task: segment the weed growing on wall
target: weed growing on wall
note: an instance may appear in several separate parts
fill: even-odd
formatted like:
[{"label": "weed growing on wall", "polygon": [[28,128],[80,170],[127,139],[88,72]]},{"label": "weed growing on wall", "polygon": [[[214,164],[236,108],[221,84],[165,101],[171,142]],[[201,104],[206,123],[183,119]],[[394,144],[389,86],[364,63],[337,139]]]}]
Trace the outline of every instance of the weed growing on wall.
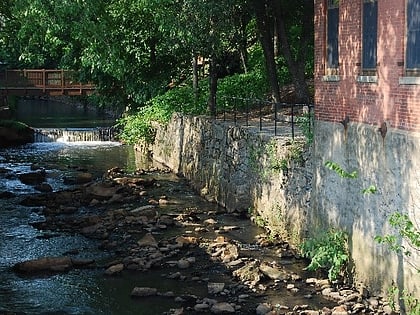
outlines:
[{"label": "weed growing on wall", "polygon": [[[390,224],[393,228],[397,229],[397,233],[409,243],[408,247],[399,244],[397,235],[376,236],[375,239],[378,243],[387,245],[389,249],[397,253],[401,253],[407,256],[411,256],[413,250],[420,251],[420,231],[414,226],[413,222],[409,219],[408,215],[397,212],[391,215],[388,220]],[[420,266],[414,266],[417,270],[420,274]]]},{"label": "weed growing on wall", "polygon": [[397,311],[398,307],[396,301],[400,300],[404,301],[405,306],[405,310],[404,314],[409,315],[420,315],[420,302],[418,298],[414,297],[412,293],[410,293],[406,290],[400,290],[395,284],[388,289],[387,295],[387,299],[390,306],[393,311]]},{"label": "weed growing on wall", "polygon": [[[379,244],[384,244],[393,252],[404,255],[408,257],[412,255],[414,251],[420,252],[420,232],[418,229],[406,214],[395,212],[389,217],[388,221],[393,228],[397,230],[395,234],[390,234],[382,236],[376,236],[375,239]],[[400,290],[397,286],[393,285],[388,291],[388,298],[390,305],[395,312],[396,308],[396,304],[395,301],[399,298],[405,302],[406,310],[406,314],[411,315],[416,315],[420,314],[420,300],[411,293],[406,290]],[[408,261],[416,270],[420,274],[420,266]],[[407,241],[407,246],[402,245],[399,241],[402,238]]]},{"label": "weed growing on wall", "polygon": [[268,171],[269,173],[274,172],[274,173],[282,171],[285,172],[288,170],[288,163],[287,159],[283,158],[278,158],[277,153],[277,144],[275,140],[271,140],[270,142],[266,144],[265,149],[266,155],[267,153],[269,167]]},{"label": "weed growing on wall", "polygon": [[[408,215],[396,212],[389,217],[388,221],[392,227],[397,230],[395,234],[390,234],[382,236],[379,235],[374,238],[376,242],[387,246],[393,252],[404,255],[408,257],[412,255],[413,251],[420,252],[420,231],[410,219]],[[400,295],[400,299],[404,301],[406,308],[406,314],[411,315],[420,315],[420,300],[411,293],[406,290],[400,290],[397,286],[393,285],[388,289],[388,299],[391,307],[395,312],[396,308],[396,301]],[[358,177],[357,171],[349,172],[346,171],[335,162],[327,161],[325,166],[337,173],[340,177],[353,179]],[[367,188],[362,190],[362,194],[375,194],[377,191],[376,186],[371,185]],[[416,270],[420,274],[420,266],[408,261]],[[405,246],[400,243],[401,238],[407,241],[408,246]]]},{"label": "weed growing on wall", "polygon": [[266,227],[266,221],[262,216],[258,214],[257,210],[253,208],[249,208],[248,211],[248,213],[250,216],[251,221],[259,227],[264,228]]},{"label": "weed growing on wall", "polygon": [[326,161],[325,164],[325,166],[329,169],[333,171],[341,177],[344,178],[348,178],[353,179],[358,177],[357,171],[349,172],[345,171],[340,165],[334,162],[330,161]]},{"label": "weed growing on wall", "polygon": [[303,163],[304,142],[300,141],[292,141],[285,143],[282,156],[279,151],[279,144],[276,139],[272,139],[263,146],[251,146],[249,156],[249,165],[254,172],[259,175],[262,180],[266,180],[271,176],[282,173],[287,176],[292,161],[296,162],[300,164]]},{"label": "weed growing on wall", "polygon": [[312,144],[314,135],[314,129],[313,124],[314,118],[314,114],[310,112],[308,112],[301,116],[296,119],[297,124],[302,131],[302,132],[305,137],[307,145],[308,144]]},{"label": "weed growing on wall", "polygon": [[339,275],[343,274],[349,260],[348,243],[348,235],[343,231],[338,231],[334,229],[331,229],[326,232],[324,232],[317,237],[308,239],[303,242],[300,247],[303,256],[311,260],[310,264],[305,268],[312,271],[320,269],[324,269],[328,270],[328,278],[332,281],[337,279]]}]

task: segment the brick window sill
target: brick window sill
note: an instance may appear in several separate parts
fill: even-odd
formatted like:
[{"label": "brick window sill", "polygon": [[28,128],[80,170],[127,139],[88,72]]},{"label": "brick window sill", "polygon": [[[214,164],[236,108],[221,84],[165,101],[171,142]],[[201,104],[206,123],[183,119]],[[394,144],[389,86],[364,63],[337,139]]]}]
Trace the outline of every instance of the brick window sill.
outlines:
[{"label": "brick window sill", "polygon": [[340,76],[338,75],[325,75],[322,77],[322,81],[327,82],[339,82],[340,80]]},{"label": "brick window sill", "polygon": [[420,77],[414,76],[404,76],[399,78],[399,84],[402,85],[420,85]]},{"label": "brick window sill", "polygon": [[378,77],[376,75],[370,76],[366,75],[362,76],[364,75],[360,76],[357,76],[356,81],[359,83],[377,83],[378,81]]}]

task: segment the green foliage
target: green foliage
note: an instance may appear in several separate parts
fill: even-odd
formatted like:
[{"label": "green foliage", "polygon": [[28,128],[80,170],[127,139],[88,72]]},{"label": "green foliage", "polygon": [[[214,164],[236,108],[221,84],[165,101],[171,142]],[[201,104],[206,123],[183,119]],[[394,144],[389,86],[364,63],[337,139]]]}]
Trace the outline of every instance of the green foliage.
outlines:
[{"label": "green foliage", "polygon": [[[415,226],[408,216],[408,215],[395,212],[389,218],[389,223],[393,228],[397,229],[398,235],[407,241],[410,247],[408,248],[398,243],[400,238],[395,235],[376,236],[375,239],[378,243],[387,245],[389,249],[397,253],[402,253],[407,256],[409,256],[412,254],[412,250],[420,251],[420,232]],[[420,273],[420,266],[416,268]]]},{"label": "green foliage", "polygon": [[353,179],[358,177],[357,171],[349,172],[345,171],[341,166],[336,163],[331,161],[327,161],[326,163],[325,161],[325,166],[339,175],[340,177],[345,178],[351,178]]},{"label": "green foliage", "polygon": [[369,186],[369,187],[362,190],[362,193],[366,195],[367,194],[374,194],[378,191],[377,190],[376,186],[372,185]]},{"label": "green foliage", "polygon": [[280,86],[288,84],[292,82],[292,78],[285,59],[281,54],[277,59],[276,61],[277,69],[277,75],[279,82],[279,84]]},{"label": "green foliage", "polygon": [[206,110],[206,104],[202,97],[195,99],[191,86],[182,86],[171,89],[166,93],[153,98],[143,107],[131,114],[128,114],[123,118],[118,121],[117,125],[120,129],[119,138],[123,141],[130,144],[136,143],[141,139],[145,140],[150,143],[154,141],[155,132],[153,126],[153,122],[156,122],[164,124],[168,122],[172,116],[174,112],[179,112],[185,114],[203,114]]},{"label": "green foliage", "polygon": [[287,159],[283,158],[284,159],[279,159],[277,156],[277,144],[275,140],[271,140],[270,142],[266,144],[265,149],[268,158],[268,162],[270,171],[274,172],[278,172],[282,171],[285,172],[288,170],[288,166],[289,164]]},{"label": "green foliage", "polygon": [[292,142],[289,148],[288,155],[288,159],[291,160],[292,160],[298,163],[302,163],[304,161],[303,158],[304,144],[302,141],[296,140]]},{"label": "green foliage", "polygon": [[264,77],[261,71],[256,70],[251,72],[229,76],[219,80],[217,96],[218,100],[223,100],[227,98],[237,97],[240,98],[249,98],[264,99],[268,91],[268,87]]},{"label": "green foliage", "polygon": [[397,305],[396,301],[400,300],[404,301],[405,305],[405,314],[408,315],[416,315],[420,314],[420,301],[418,298],[414,297],[412,293],[407,292],[407,290],[403,290],[401,291],[395,284],[388,289],[387,299],[390,306],[393,311],[397,311]]},{"label": "green foliage", "polygon": [[[248,67],[250,72],[254,71],[265,71],[264,56],[263,50],[260,44],[255,44],[248,49]],[[253,20],[250,24],[251,26],[252,24],[254,29],[255,27],[255,20]],[[265,79],[266,77],[266,72],[261,72]]]},{"label": "green foliage", "polygon": [[314,128],[313,126],[314,116],[313,112],[308,112],[301,116],[296,119],[296,122],[302,131],[304,136],[305,136],[307,144],[312,144],[314,135]]},{"label": "green foliage", "polygon": [[[147,102],[146,106],[140,109],[141,113],[136,113],[129,115],[124,118],[119,120],[118,125],[121,128],[120,139],[128,143],[133,143],[140,139],[146,139],[151,142],[154,134],[152,124],[153,121],[164,123],[168,122],[174,112],[195,115],[206,114],[208,93],[206,89],[208,85],[208,80],[203,78],[199,83],[198,99],[190,85],[178,86],[161,95],[154,97]],[[265,84],[261,76],[256,72],[245,74],[237,74],[220,80],[219,91],[219,98],[222,95],[241,95],[241,93],[249,92],[261,96],[266,90]],[[133,130],[133,128],[138,128],[138,130]]]},{"label": "green foliage", "polygon": [[[382,236],[376,236],[375,239],[379,244],[384,244],[392,251],[399,254],[401,253],[406,256],[411,256],[413,251],[420,251],[420,232],[410,219],[408,215],[396,212],[389,217],[388,221],[393,228],[397,230],[397,234],[390,234]],[[416,315],[420,314],[420,300],[412,295],[411,293],[406,290],[401,290],[394,285],[388,291],[388,299],[393,310],[396,310],[395,301],[399,298],[404,301],[406,308],[406,314],[411,315]],[[401,237],[408,242],[408,248],[400,243]],[[420,273],[420,266],[411,263],[412,266],[417,269],[417,272]]]},{"label": "green foliage", "polygon": [[124,142],[128,144],[134,144],[142,139],[149,143],[153,142],[155,133],[150,120],[152,111],[150,107],[144,107],[135,114],[129,115],[120,119],[117,123],[116,126],[120,128],[119,139]]},{"label": "green foliage", "polygon": [[348,235],[344,232],[331,229],[317,237],[306,240],[301,244],[300,248],[303,256],[312,260],[306,269],[310,270],[327,269],[328,271],[328,277],[331,281],[336,279],[343,271],[349,260],[349,255],[347,241]]},{"label": "green foliage", "polygon": [[1,127],[12,128],[19,131],[20,130],[24,130],[28,128],[29,128],[29,126],[22,122],[17,121],[13,120],[0,120],[0,125]]}]

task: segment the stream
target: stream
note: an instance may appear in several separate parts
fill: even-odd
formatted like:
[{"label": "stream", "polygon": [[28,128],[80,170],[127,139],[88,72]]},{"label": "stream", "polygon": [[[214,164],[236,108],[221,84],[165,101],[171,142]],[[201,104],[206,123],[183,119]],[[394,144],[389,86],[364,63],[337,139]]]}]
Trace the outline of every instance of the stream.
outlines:
[{"label": "stream", "polygon": [[[286,244],[264,245],[263,231],[242,214],[228,214],[216,205],[205,201],[190,188],[186,180],[177,176],[135,152],[133,147],[110,141],[73,142],[42,142],[0,150],[0,315],[26,314],[85,314],[136,315],[216,313],[213,305],[233,308],[235,314],[255,314],[256,306],[266,302],[279,308],[277,314],[285,314],[297,307],[296,314],[305,309],[321,309],[325,306],[333,307],[334,303],[318,294],[313,285],[305,284],[304,279],[314,276],[304,270],[305,262],[295,257]],[[61,191],[76,189],[76,185],[66,183],[66,179],[87,171],[98,184],[104,181],[108,170],[116,167],[123,179],[140,170],[138,178],[153,185],[140,195],[137,188],[125,199],[113,202],[92,200],[87,206],[61,205],[56,209],[78,208],[71,216],[59,212],[47,215],[40,205],[23,205],[22,200],[47,195],[45,202]],[[92,260],[96,263],[88,268],[73,268],[64,272],[52,272],[37,274],[20,274],[13,269],[16,264],[36,258],[74,255],[78,259]],[[75,220],[95,217],[112,234],[106,236],[88,235],[75,227],[49,226],[40,229],[45,221],[71,217]],[[247,273],[233,278],[234,269],[261,261],[283,277],[275,280],[262,276],[261,280],[247,279]],[[35,185],[23,183],[19,176],[40,169],[45,171],[45,181],[52,189],[51,195],[38,191]],[[149,209],[159,217],[156,221],[139,216],[144,221],[140,227],[128,221],[127,215],[114,222],[109,223],[109,213],[116,217],[118,213],[128,213],[133,221],[140,209]],[[159,258],[158,262],[141,270],[136,264],[145,254]],[[133,297],[133,288],[152,288],[160,293],[141,298]],[[156,239],[157,245],[147,249],[139,247],[146,232]],[[112,275],[104,275],[106,268],[123,265],[125,269]],[[196,240],[187,246],[173,241],[179,237]],[[222,285],[224,289],[216,292],[209,292]],[[95,186],[90,182],[81,187]],[[188,259],[188,267],[181,266]],[[162,224],[164,216],[168,224]],[[233,313],[225,309],[222,313]],[[232,259],[227,253],[232,251]]]}]

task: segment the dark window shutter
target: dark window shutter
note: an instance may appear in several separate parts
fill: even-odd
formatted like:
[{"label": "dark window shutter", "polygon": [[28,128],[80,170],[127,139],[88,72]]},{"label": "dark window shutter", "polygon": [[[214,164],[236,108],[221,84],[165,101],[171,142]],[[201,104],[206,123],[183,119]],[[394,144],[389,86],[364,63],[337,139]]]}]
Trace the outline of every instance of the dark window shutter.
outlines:
[{"label": "dark window shutter", "polygon": [[407,69],[420,69],[420,0],[408,0],[407,7],[407,44],[406,59]]},{"label": "dark window shutter", "polygon": [[339,10],[337,6],[332,8],[328,8],[327,25],[327,60],[328,68],[338,68],[338,34],[339,14]]},{"label": "dark window shutter", "polygon": [[377,1],[365,1],[363,5],[363,43],[362,50],[363,48],[362,57],[362,69],[375,69],[377,62],[377,19],[378,13]]}]

